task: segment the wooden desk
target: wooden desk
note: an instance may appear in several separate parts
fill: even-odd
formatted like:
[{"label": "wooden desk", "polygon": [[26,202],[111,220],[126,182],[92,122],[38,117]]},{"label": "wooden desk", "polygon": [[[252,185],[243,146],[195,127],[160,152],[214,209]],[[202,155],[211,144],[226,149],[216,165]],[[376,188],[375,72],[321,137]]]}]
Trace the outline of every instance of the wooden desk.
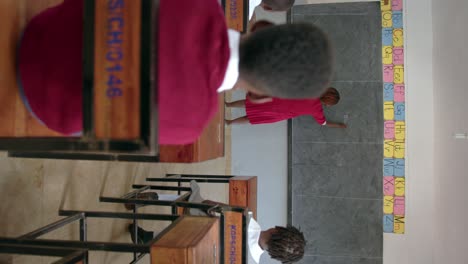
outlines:
[{"label": "wooden desk", "polygon": [[199,264],[218,263],[220,250],[219,231],[219,221],[217,218],[205,217],[183,216],[168,228],[159,236],[157,241],[151,247],[151,264]]},{"label": "wooden desk", "polygon": [[[16,51],[20,34],[31,18],[50,6],[53,6],[63,1],[40,0],[20,1],[7,0],[0,3],[2,19],[7,19],[6,29],[9,34],[2,34],[1,45],[6,45],[8,56],[0,60],[0,69],[6,77],[1,79],[0,98],[2,105],[0,112],[1,123],[0,128],[0,150],[21,151],[62,151],[61,156],[83,152],[92,153],[143,153],[157,157],[157,113],[153,94],[158,90],[154,87],[154,61],[151,56],[154,48],[151,44],[157,28],[152,21],[156,19],[157,9],[154,0],[145,0],[139,1],[123,0],[126,4],[113,14],[106,0],[85,0],[83,58],[83,132],[81,136],[66,137],[51,131],[42,125],[27,112],[18,94],[16,63]],[[109,34],[118,29],[122,42],[117,55],[109,43]],[[117,17],[126,22],[122,28],[109,27],[108,20]],[[112,59],[117,64],[111,65],[103,57]],[[115,61],[121,57],[123,61]]]},{"label": "wooden desk", "polygon": [[[148,98],[154,98],[148,87],[152,86],[151,56],[142,52],[147,49],[151,49],[151,33],[153,29],[143,20],[150,21],[152,13],[148,5],[152,0],[137,1],[133,0],[123,0],[126,4],[120,17],[106,9],[106,0],[84,0],[88,5],[86,12],[96,11],[97,16],[87,16],[88,26],[84,26],[86,32],[95,32],[91,37],[85,38],[85,42],[93,41],[95,45],[93,49],[85,49],[85,63],[89,67],[84,72],[84,87],[94,87],[94,90],[84,91],[90,100],[84,103],[84,137],[68,138],[50,130],[32,117],[25,108],[19,96],[16,80],[16,49],[20,34],[29,20],[44,9],[62,2],[62,0],[6,0],[0,2],[0,18],[6,31],[0,37],[0,69],[0,120],[0,149],[9,151],[11,157],[23,157],[71,159],[106,160],[161,162],[200,162],[224,156],[224,95],[219,96],[219,112],[197,141],[192,144],[176,146],[160,146],[158,155],[156,124],[155,107]],[[123,30],[121,50],[127,55],[120,65],[130,65],[121,71],[108,72],[109,61],[105,58],[110,49],[107,44],[109,31],[121,30],[117,22],[110,30],[107,24],[109,18],[132,20],[128,27]],[[248,0],[222,0],[228,26],[242,32],[246,31],[248,19]],[[120,84],[117,87],[107,85],[110,81]],[[111,69],[119,69],[116,64]]]},{"label": "wooden desk", "polygon": [[[187,183],[193,180],[206,183],[229,183],[229,206],[234,207],[241,207],[242,211],[227,209],[223,209],[224,217],[224,250],[222,255],[223,259],[222,263],[228,264],[235,263],[243,263],[242,260],[246,258],[247,252],[246,234],[247,222],[248,217],[245,208],[253,213],[253,217],[257,219],[257,176],[239,176],[217,175],[201,175],[179,174],[178,175],[166,174],[166,178],[147,178],[146,180],[150,182],[167,182],[178,183],[179,186],[183,182]],[[177,213],[181,216],[184,212],[183,207],[177,207]],[[149,186],[153,190],[158,190],[163,186]],[[133,188],[142,188],[146,185],[134,185]],[[175,187],[174,191],[186,191],[188,190],[177,189],[182,187]]]}]

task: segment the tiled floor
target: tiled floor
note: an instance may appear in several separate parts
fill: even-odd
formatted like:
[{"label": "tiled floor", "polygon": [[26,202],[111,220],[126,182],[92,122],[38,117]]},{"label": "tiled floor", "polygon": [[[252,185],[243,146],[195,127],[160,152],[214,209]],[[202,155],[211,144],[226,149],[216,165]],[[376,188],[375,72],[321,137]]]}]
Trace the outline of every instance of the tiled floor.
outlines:
[{"label": "tiled floor", "polygon": [[292,216],[293,224],[301,227],[309,241],[306,248],[305,258],[299,263],[318,263],[322,264],[361,263],[378,264],[383,262],[382,206],[382,136],[383,132],[382,107],[382,76],[380,72],[381,58],[375,54],[380,54],[381,40],[381,15],[378,1],[371,3],[342,3],[338,4],[297,6],[293,8],[292,17],[295,22],[313,22],[327,32],[334,45],[336,53],[336,67],[332,85],[340,91],[341,99],[336,106],[324,108],[324,112],[327,120],[346,123],[349,127],[345,129],[328,128],[316,124],[309,115],[293,119],[292,138]]}]

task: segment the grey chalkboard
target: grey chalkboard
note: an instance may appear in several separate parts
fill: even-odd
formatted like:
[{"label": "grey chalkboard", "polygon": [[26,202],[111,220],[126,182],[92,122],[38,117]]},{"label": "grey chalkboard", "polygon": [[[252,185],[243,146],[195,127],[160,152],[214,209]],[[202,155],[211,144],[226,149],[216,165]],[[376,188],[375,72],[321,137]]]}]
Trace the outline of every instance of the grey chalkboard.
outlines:
[{"label": "grey chalkboard", "polygon": [[347,123],[348,129],[329,128],[318,125],[311,117],[305,116],[294,119],[289,123],[289,134],[290,152],[289,167],[290,181],[289,222],[301,228],[308,240],[306,255],[301,263],[318,264],[375,264],[382,263],[383,246],[382,213],[382,167],[383,131],[382,94],[381,16],[379,2],[301,5],[293,7],[290,17],[292,23],[311,22],[319,26],[327,32],[334,45],[336,53],[336,71],[334,75],[332,86],[338,89],[342,98],[338,105],[324,109],[327,120]]}]

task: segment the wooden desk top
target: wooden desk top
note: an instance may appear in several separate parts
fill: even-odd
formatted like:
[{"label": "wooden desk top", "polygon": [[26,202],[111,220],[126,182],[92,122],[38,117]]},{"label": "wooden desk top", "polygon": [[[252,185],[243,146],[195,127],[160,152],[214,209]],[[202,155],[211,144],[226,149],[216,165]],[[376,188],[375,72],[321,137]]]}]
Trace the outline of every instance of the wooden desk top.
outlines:
[{"label": "wooden desk top", "polygon": [[161,234],[158,240],[151,246],[151,264],[195,264],[218,263],[220,246],[219,239],[219,218],[205,217],[183,216]]},{"label": "wooden desk top", "polygon": [[[19,36],[30,19],[48,7],[61,3],[63,0],[5,0],[0,2],[0,21],[5,33],[0,35],[0,106],[0,121],[0,138],[64,137],[58,133],[52,131],[37,121],[25,108],[19,96],[16,75],[16,48],[19,40]],[[101,91],[107,91],[108,74],[105,67],[108,63],[104,58],[103,51],[101,57],[97,56],[95,63],[96,70],[100,77],[95,79],[96,92],[95,97],[95,103],[96,123],[95,130],[97,138],[135,139],[140,133],[141,121],[134,116],[139,114],[140,105],[138,101],[139,93],[137,88],[141,80],[138,75],[118,74],[115,77],[129,85],[124,87],[132,96],[119,98],[115,98],[111,101],[106,98],[107,94]],[[161,146],[159,160],[163,162],[199,162],[224,156],[224,95],[219,95],[219,112],[197,142],[188,145],[170,146]],[[139,23],[132,23],[122,38],[131,41],[121,47],[136,60],[122,62],[122,64],[135,66],[138,72],[138,49],[135,43],[139,41]],[[244,18],[248,5],[245,0],[240,0],[238,4],[236,23],[230,26],[243,31],[242,23],[238,19]],[[105,19],[109,14],[103,11],[105,0],[96,0],[96,8],[100,15],[95,20],[101,24],[105,24]],[[133,4],[123,19],[129,20],[136,15],[141,6]],[[106,48],[107,39],[101,37],[107,34],[98,34],[97,44],[96,51]],[[107,159],[90,155],[90,158],[81,155],[81,159]],[[101,121],[110,119],[119,120],[111,124]],[[37,154],[21,153],[25,156],[33,157]],[[96,33],[103,32],[103,27],[97,27]],[[229,16],[228,21],[234,22],[233,18]],[[76,153],[64,153],[64,159],[69,154]],[[41,153],[40,157],[46,156]]]}]

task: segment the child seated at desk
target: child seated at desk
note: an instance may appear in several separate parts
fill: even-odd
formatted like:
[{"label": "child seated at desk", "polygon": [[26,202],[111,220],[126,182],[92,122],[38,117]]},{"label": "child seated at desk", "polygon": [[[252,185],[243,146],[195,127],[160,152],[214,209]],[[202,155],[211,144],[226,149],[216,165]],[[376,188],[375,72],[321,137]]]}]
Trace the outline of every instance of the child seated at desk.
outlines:
[{"label": "child seated at desk", "polygon": [[[302,259],[306,242],[303,233],[298,229],[292,226],[283,227],[279,226],[265,230],[262,230],[258,223],[251,217],[248,223],[247,238],[249,259],[248,264],[252,264],[259,263],[261,255],[266,251],[269,253],[270,257],[284,263],[294,263]],[[190,181],[191,193],[189,198],[189,202],[200,203],[204,203],[212,205],[222,205],[222,203],[203,199],[200,194],[200,188],[195,180]],[[171,200],[175,200],[179,196],[159,194],[152,192],[145,192],[137,195],[136,199]],[[137,243],[145,243],[153,239],[155,233],[137,227]],[[205,216],[209,214],[208,213],[196,208],[190,208],[189,215]],[[128,230],[131,235],[132,240],[135,244],[135,239],[133,236],[133,224],[129,224]],[[128,210],[133,209],[134,204],[126,204],[125,206]]]},{"label": "child seated at desk", "polygon": [[[232,89],[241,88],[261,98],[273,96],[283,98],[309,98],[319,96],[329,84],[333,68],[333,56],[329,41],[325,33],[316,26],[309,24],[294,24],[273,26],[241,37],[239,33],[227,29],[224,14],[217,0],[160,0],[158,24],[158,99],[158,130],[158,144],[188,144],[196,141],[217,111],[218,93]],[[82,101],[83,97],[82,55],[83,45],[83,12],[84,0],[66,0],[62,3],[42,12],[31,20],[24,31],[19,50],[18,70],[20,91],[24,103],[38,120],[52,130],[67,135],[76,135],[82,131],[83,117]]]}]

